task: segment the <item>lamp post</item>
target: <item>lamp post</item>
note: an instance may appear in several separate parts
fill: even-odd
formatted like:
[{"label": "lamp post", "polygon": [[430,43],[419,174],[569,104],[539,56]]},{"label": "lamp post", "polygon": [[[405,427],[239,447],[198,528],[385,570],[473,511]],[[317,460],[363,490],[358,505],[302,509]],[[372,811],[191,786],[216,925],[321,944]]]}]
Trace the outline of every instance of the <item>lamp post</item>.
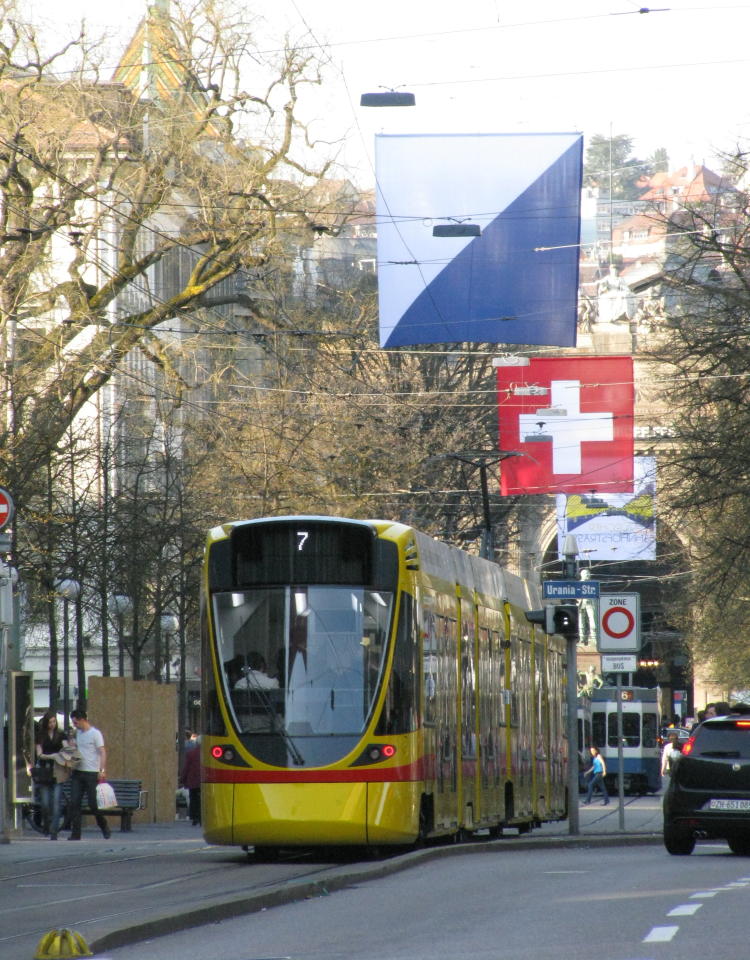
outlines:
[{"label": "lamp post", "polygon": [[169,644],[170,636],[176,635],[179,629],[179,619],[172,613],[168,611],[161,615],[160,622],[161,632],[165,639],[165,681],[170,684],[170,649]]},{"label": "lamp post", "polygon": [[122,594],[115,594],[112,598],[114,608],[117,621],[118,641],[118,673],[120,677],[124,677],[124,617],[132,610],[132,601],[129,596]]},{"label": "lamp post", "polygon": [[510,457],[524,455],[516,451],[465,451],[467,452],[449,453],[428,458],[428,460],[435,460],[454,459],[471,466],[479,468],[483,511],[483,529],[480,550],[480,556],[487,559],[494,560],[494,539],[491,521],[487,469],[489,465],[499,463]]},{"label": "lamp post", "polygon": [[69,722],[70,702],[69,646],[69,603],[77,600],[80,594],[80,585],[78,581],[67,578],[62,578],[55,581],[55,592],[63,600],[63,729],[67,731]]}]

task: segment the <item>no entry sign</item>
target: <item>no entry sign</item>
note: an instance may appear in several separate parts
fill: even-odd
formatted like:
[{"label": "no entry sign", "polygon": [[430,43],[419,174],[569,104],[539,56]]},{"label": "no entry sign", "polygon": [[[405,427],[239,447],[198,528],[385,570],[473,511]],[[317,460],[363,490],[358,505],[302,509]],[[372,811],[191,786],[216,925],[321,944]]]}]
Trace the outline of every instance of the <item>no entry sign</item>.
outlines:
[{"label": "no entry sign", "polygon": [[12,520],[14,511],[14,504],[11,494],[4,488],[0,487],[0,531],[4,529]]},{"label": "no entry sign", "polygon": [[614,595],[602,593],[599,603],[599,643],[598,648],[600,653],[631,653],[639,651],[641,646],[640,629],[640,595],[636,593]]}]

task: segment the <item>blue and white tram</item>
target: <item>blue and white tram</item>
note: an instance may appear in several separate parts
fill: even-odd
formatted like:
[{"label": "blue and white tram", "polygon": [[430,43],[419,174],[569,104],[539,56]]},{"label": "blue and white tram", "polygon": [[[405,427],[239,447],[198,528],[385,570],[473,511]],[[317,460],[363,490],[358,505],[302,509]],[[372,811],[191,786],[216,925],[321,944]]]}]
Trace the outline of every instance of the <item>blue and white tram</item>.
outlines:
[{"label": "blue and white tram", "polygon": [[[641,794],[657,792],[661,786],[659,733],[660,727],[660,716],[656,689],[622,686],[620,690],[622,709],[623,786],[624,793]],[[605,759],[607,771],[607,787],[613,791],[617,791],[618,756],[617,687],[601,687],[592,693],[592,730],[593,744],[599,748]]]}]

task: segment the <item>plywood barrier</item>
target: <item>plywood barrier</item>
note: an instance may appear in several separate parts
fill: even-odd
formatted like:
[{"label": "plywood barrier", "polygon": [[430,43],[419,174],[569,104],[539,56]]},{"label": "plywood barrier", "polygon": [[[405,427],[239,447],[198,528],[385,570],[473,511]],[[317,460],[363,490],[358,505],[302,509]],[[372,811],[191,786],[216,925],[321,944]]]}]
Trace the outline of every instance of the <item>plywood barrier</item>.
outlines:
[{"label": "plywood barrier", "polygon": [[90,677],[88,683],[88,714],[90,722],[102,731],[108,756],[107,775],[116,779],[139,779],[148,793],[147,809],[134,813],[133,821],[134,827],[140,822],[166,822],[174,820],[177,779],[177,685],[159,684],[154,681],[115,677]]}]

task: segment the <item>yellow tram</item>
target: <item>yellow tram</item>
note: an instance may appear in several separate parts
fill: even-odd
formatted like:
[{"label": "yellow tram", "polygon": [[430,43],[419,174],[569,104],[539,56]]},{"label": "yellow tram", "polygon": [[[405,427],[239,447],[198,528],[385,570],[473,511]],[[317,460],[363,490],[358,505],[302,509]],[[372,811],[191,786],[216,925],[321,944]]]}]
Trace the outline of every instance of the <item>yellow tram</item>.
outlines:
[{"label": "yellow tram", "polygon": [[202,815],[205,838],[212,843],[255,847],[258,853],[282,846],[412,844],[422,839],[469,834],[484,829],[497,836],[506,825],[525,831],[544,821],[566,817],[567,742],[564,713],[564,640],[535,630],[523,614],[539,604],[538,588],[488,561],[470,555],[398,523],[311,516],[291,516],[229,523],[209,531],[202,580]]}]

